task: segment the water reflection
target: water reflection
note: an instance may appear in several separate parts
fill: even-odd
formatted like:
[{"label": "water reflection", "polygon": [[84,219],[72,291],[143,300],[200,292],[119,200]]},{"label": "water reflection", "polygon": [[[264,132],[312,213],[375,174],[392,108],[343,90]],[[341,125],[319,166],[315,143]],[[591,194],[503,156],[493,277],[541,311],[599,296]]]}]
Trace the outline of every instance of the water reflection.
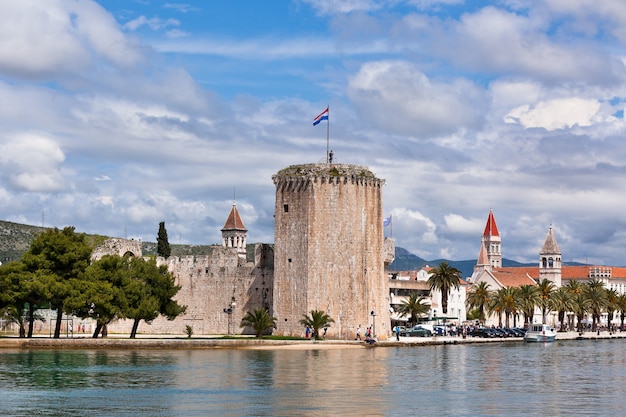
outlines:
[{"label": "water reflection", "polygon": [[138,417],[223,415],[228,416],[431,415],[480,416],[503,415],[622,415],[626,404],[626,359],[622,353],[625,341],[614,341],[525,344],[454,345],[407,348],[348,349],[328,350],[240,350],[110,351],[106,350],[34,351],[0,350],[0,416],[131,416]]}]

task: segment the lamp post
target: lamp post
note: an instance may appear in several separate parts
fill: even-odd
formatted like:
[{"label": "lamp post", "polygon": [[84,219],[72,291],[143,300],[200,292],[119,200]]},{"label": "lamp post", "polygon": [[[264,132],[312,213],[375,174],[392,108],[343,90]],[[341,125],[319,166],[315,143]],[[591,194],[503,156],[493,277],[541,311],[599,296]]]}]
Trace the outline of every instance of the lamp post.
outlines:
[{"label": "lamp post", "polygon": [[375,320],[376,314],[374,310],[372,310],[370,314],[371,314],[373,322],[372,330],[374,339],[376,337]]},{"label": "lamp post", "polygon": [[230,308],[224,308],[223,310],[228,316],[227,330],[227,334],[230,335],[231,327],[231,316],[233,311],[232,308],[228,307]]},{"label": "lamp post", "polygon": [[231,305],[232,319],[231,317],[232,323],[232,333],[234,336],[235,332],[235,311],[236,303],[234,297],[232,299]]}]

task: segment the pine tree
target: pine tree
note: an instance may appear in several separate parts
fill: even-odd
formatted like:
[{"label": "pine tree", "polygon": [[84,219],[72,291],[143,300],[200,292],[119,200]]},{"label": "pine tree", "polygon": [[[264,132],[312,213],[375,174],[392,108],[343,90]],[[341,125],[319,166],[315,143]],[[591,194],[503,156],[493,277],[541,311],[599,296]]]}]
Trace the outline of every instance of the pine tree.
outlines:
[{"label": "pine tree", "polygon": [[157,255],[166,258],[170,257],[171,251],[170,246],[168,240],[167,232],[165,228],[165,222],[159,222],[159,229],[157,239]]}]

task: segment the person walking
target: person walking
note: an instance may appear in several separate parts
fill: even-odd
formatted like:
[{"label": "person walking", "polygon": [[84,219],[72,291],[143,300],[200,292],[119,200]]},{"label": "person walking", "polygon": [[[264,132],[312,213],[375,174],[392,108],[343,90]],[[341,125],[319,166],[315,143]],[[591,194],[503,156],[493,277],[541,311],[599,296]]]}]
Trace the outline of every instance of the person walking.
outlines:
[{"label": "person walking", "polygon": [[356,331],[356,335],[355,340],[362,340],[361,337],[361,328],[360,323]]},{"label": "person walking", "polygon": [[395,328],[396,337],[397,341],[400,341],[400,328],[401,327],[397,326]]}]

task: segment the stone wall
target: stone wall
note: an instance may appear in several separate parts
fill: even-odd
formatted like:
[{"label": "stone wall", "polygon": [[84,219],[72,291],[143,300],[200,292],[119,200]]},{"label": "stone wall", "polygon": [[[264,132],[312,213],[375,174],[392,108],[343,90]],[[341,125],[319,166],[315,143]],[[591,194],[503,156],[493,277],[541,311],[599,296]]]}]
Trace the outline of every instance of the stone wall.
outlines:
[{"label": "stone wall", "polygon": [[142,252],[141,241],[131,240],[120,238],[109,238],[102,244],[96,248],[94,250],[92,254],[92,260],[98,260],[105,255],[115,255],[124,256],[129,254],[136,257],[142,257]]},{"label": "stone wall", "polygon": [[[188,306],[186,313],[172,321],[160,316],[150,324],[143,322],[139,325],[138,333],[151,334],[185,334],[186,325],[191,326],[195,335],[239,333],[253,334],[252,329],[240,329],[239,324],[246,312],[263,307],[271,309],[273,289],[273,251],[271,245],[257,243],[254,247],[254,258],[247,260],[238,256],[236,248],[227,248],[219,246],[212,247],[211,253],[204,256],[194,256],[157,258],[157,265],[165,264],[174,276],[181,289],[175,298],[180,304]],[[109,325],[109,331],[113,333],[130,333],[133,321],[121,320]],[[232,314],[224,310],[232,308]],[[233,310],[231,304],[236,303]]]}]

